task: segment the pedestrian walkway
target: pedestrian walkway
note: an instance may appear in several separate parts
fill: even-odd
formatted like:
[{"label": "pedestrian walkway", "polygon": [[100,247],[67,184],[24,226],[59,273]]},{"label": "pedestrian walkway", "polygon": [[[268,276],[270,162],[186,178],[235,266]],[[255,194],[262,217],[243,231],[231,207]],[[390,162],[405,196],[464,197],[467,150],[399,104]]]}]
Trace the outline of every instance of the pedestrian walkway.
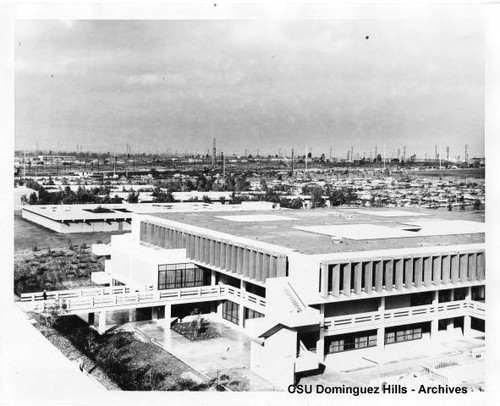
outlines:
[{"label": "pedestrian walkway", "polygon": [[243,381],[248,390],[255,391],[269,391],[274,389],[273,385],[254,373],[250,369],[250,353],[251,339],[242,332],[219,321],[209,320],[211,329],[218,333],[220,337],[197,341],[191,341],[183,336],[168,328],[163,321],[154,321],[132,322],[125,324],[121,329],[131,330],[135,329],[149,338],[155,340],[165,349],[202,373],[212,378],[228,375],[231,379]]}]

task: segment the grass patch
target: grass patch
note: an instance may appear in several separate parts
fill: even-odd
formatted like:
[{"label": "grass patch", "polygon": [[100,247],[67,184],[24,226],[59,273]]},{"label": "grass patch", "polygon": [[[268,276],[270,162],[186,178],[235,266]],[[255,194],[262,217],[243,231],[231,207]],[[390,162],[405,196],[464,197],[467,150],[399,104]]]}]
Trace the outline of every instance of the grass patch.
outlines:
[{"label": "grass patch", "polygon": [[45,290],[69,289],[87,286],[95,286],[90,277],[92,272],[104,271],[104,259],[100,259],[96,257],[91,253],[91,249],[82,244],[79,248],[74,246],[57,249],[47,249],[27,250],[15,253],[14,258],[14,290],[16,294],[35,292]]},{"label": "grass patch", "polygon": [[[100,335],[75,315],[59,319],[53,327],[59,334],[69,340],[77,349],[83,353],[105,372],[107,376],[123,390],[146,391],[182,391],[186,390],[195,391],[215,390],[216,380],[202,381],[201,377],[195,381],[185,375],[199,377],[198,373],[180,360],[154,344],[137,336],[131,332],[120,331],[108,334]],[[44,320],[39,319],[42,325]]]}]

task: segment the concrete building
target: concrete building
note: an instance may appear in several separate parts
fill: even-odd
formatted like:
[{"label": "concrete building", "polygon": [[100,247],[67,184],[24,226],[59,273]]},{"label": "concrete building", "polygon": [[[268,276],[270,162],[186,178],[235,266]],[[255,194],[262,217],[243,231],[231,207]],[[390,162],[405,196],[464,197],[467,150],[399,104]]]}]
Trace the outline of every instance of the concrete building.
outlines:
[{"label": "concrete building", "polygon": [[134,214],[157,214],[173,212],[193,212],[210,210],[225,211],[237,211],[250,209],[259,210],[272,209],[272,203],[264,202],[246,202],[236,205],[223,205],[219,203],[208,204],[204,203],[187,203],[173,203],[99,204],[51,205],[31,205],[22,207],[22,217],[27,220],[59,233],[103,232],[124,231],[130,231]]},{"label": "concrete building", "polygon": [[255,338],[251,352],[251,369],[280,388],[295,382],[299,373],[319,373],[321,364],[335,362],[356,352],[379,351],[414,340],[435,341],[484,330],[485,268],[484,225],[479,215],[468,213],[439,213],[420,210],[364,210],[244,211],[233,213],[210,211],[166,213],[139,216],[132,224],[132,233],[113,237],[108,254],[106,281],[112,286],[103,289],[99,299],[69,298],[65,302],[67,314],[87,312],[98,315],[98,328],[105,332],[105,312],[117,309],[150,308],[152,317],[171,323],[190,314],[195,308],[204,313],[212,313]]}]

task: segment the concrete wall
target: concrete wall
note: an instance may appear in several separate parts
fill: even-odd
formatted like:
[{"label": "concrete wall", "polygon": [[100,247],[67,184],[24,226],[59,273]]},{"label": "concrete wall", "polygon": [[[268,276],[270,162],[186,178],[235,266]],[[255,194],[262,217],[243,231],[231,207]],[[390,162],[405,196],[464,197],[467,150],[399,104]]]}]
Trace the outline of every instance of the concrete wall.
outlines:
[{"label": "concrete wall", "polygon": [[319,291],[320,271],[320,261],[317,257],[296,253],[291,253],[288,258],[289,264],[289,280],[294,289],[300,297],[317,296]]},{"label": "concrete wall", "polygon": [[295,363],[297,347],[297,332],[283,328],[265,340],[264,347],[254,342],[251,343],[251,353],[250,366],[251,370],[274,384],[281,389],[286,389],[288,385],[294,384],[295,376]]},{"label": "concrete wall", "polygon": [[162,264],[183,263],[187,262],[185,254],[185,250],[163,250],[142,246],[138,246],[128,234],[126,235],[112,236],[112,247],[111,262],[112,276],[116,279],[128,284],[136,285],[142,287],[145,285],[152,286],[157,290],[158,284],[158,265]]}]

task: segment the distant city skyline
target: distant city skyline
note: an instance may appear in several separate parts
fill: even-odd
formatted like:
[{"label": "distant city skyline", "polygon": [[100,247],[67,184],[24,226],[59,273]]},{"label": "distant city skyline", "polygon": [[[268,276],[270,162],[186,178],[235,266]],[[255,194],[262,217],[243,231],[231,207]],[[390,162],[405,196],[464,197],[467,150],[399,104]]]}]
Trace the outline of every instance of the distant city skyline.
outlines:
[{"label": "distant city skyline", "polygon": [[248,153],[265,155],[282,153],[302,155],[311,149],[314,157],[322,154],[343,157],[353,148],[354,156],[373,153],[376,146],[388,159],[406,146],[407,155],[434,158],[437,144],[442,158],[446,158],[446,147],[450,147],[450,158],[463,157],[466,143],[469,157],[484,157],[484,35],[480,20],[429,20],[312,20],[86,21],[18,21],[16,28],[16,149],[67,151],[83,150],[124,152],[128,143],[131,153],[211,153],[213,137],[217,137],[217,148],[227,155]]}]

